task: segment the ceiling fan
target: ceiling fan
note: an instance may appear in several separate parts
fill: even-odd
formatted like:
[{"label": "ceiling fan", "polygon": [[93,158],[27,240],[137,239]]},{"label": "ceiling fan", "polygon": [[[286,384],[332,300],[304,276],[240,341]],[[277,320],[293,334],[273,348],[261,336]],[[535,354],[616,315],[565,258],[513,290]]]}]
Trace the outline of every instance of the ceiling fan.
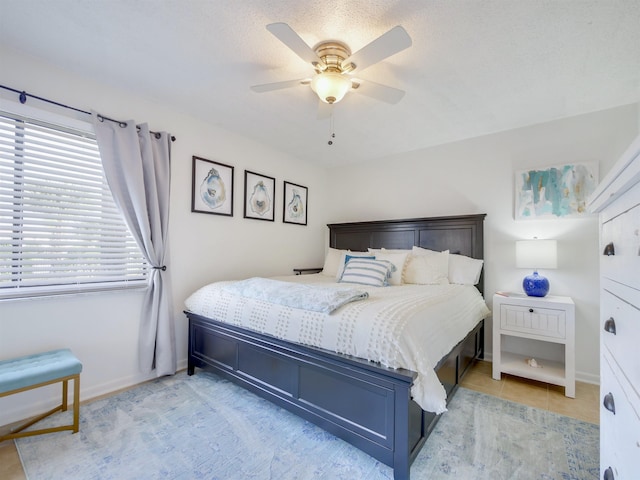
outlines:
[{"label": "ceiling fan", "polygon": [[313,66],[315,73],[311,78],[298,79],[251,86],[251,90],[261,93],[302,85],[309,85],[323,103],[330,104],[338,103],[350,90],[356,90],[365,95],[392,104],[399,102],[405,94],[403,90],[355,77],[350,74],[356,70],[359,72],[411,46],[413,42],[403,26],[396,26],[359,50],[352,54],[350,49],[345,43],[333,40],[321,42],[311,49],[288,24],[279,22],[266,25],[267,29],[301,58]]}]

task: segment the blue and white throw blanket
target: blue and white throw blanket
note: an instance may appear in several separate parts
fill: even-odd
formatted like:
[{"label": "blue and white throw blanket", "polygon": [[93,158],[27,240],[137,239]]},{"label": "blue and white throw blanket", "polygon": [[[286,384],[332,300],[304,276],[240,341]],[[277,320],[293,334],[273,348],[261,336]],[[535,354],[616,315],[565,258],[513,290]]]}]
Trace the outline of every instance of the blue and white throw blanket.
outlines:
[{"label": "blue and white throw blanket", "polygon": [[351,288],[347,289],[339,289],[314,285],[298,284],[265,278],[256,277],[232,283],[224,286],[223,289],[229,293],[253,299],[260,300],[290,307],[329,314],[343,305],[352,302],[367,299],[369,295],[368,292]]}]

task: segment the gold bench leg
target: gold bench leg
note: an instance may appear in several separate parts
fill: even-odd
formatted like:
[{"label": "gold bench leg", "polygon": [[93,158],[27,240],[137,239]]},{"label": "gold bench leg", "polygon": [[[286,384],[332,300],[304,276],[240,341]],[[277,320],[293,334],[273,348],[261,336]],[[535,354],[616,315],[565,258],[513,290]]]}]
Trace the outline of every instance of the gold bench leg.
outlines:
[{"label": "gold bench leg", "polygon": [[62,381],[62,411],[66,411],[67,409],[68,397],[67,399],[68,387],[68,379],[67,381],[66,379]]},{"label": "gold bench leg", "polygon": [[[5,392],[2,396],[24,391],[58,382],[62,382],[62,404],[44,413],[39,415],[25,423],[14,429],[9,433],[0,437],[0,442],[6,440],[31,436],[48,433],[70,430],[76,434],[79,430],[80,382],[80,374],[76,374],[63,379],[59,379],[9,392]],[[73,424],[28,431],[22,431],[43,419],[59,411],[66,411],[68,398],[67,392],[68,384],[68,380],[74,380],[74,386]]]},{"label": "gold bench leg", "polygon": [[80,375],[78,374],[74,379],[74,401],[73,405],[74,411],[73,416],[74,420],[73,425],[73,433],[77,433],[79,430],[79,417],[80,395]]}]

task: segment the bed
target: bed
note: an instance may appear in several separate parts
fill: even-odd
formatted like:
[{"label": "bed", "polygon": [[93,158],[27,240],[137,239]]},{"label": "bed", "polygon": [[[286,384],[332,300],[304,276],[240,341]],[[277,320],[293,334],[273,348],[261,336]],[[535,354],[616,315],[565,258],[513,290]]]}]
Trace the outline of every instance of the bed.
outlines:
[{"label": "bed", "polygon": [[[412,389],[418,378],[418,372],[409,369],[384,367],[379,363],[322,348],[296,343],[225,322],[213,317],[186,310],[189,323],[188,374],[193,375],[196,367],[212,371],[234,382],[338,436],[392,468],[395,480],[410,479],[410,466],[439,418],[438,414],[421,408],[412,395]],[[333,224],[328,225],[330,248],[365,252],[369,249],[410,249],[415,246],[439,252],[444,250],[476,259],[483,259],[483,223],[485,214],[461,216]],[[442,385],[448,402],[455,392],[462,376],[474,359],[484,355],[484,320],[480,319],[464,332],[453,348],[438,361],[434,371]],[[475,288],[483,292],[483,278],[481,274]]]}]

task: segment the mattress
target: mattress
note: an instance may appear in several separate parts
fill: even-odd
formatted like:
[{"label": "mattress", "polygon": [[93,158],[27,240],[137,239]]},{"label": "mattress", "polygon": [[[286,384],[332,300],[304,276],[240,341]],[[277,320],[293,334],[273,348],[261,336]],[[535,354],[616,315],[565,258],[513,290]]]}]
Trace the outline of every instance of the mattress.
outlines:
[{"label": "mattress", "polygon": [[[369,298],[344,305],[329,314],[274,303],[233,294],[226,288],[232,282],[217,282],[202,287],[187,298],[185,305],[190,312],[289,341],[358,357],[392,368],[405,368],[418,374],[411,391],[413,399],[426,411],[441,413],[446,411],[446,393],[435,372],[436,364],[480,322],[490,314],[482,296],[474,286],[453,284],[437,285],[406,285],[381,287],[357,286],[357,289],[367,293]],[[352,284],[337,283],[332,278],[319,274],[275,278],[279,280],[340,289],[355,288]]]}]

